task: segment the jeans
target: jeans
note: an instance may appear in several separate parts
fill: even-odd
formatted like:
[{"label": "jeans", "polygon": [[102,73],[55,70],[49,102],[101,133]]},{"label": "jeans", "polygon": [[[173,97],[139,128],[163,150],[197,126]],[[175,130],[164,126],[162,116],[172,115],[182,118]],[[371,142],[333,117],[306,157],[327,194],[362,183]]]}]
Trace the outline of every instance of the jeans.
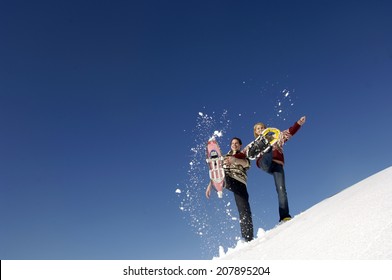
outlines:
[{"label": "jeans", "polygon": [[254,238],[253,227],[252,215],[249,202],[249,196],[247,190],[246,185],[234,179],[229,176],[226,176],[226,188],[234,193],[235,200],[239,214],[240,220],[240,225],[242,238],[246,241],[250,241]]},{"label": "jeans", "polygon": [[261,169],[270,174],[274,177],[275,185],[278,196],[280,222],[285,218],[291,217],[289,213],[288,199],[286,190],[285,181],[285,175],[283,165],[277,163],[273,161],[272,153],[272,149],[262,156],[260,164]]}]

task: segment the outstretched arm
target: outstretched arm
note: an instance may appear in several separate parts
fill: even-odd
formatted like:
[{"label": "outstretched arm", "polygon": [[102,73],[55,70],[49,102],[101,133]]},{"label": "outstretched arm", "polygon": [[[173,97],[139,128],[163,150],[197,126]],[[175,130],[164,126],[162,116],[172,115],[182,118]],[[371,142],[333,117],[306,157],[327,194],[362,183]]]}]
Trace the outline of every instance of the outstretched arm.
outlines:
[{"label": "outstretched arm", "polygon": [[206,193],[204,194],[206,194],[206,198],[209,199],[210,198],[212,183],[211,185],[211,181],[210,181],[206,189]]},{"label": "outstretched arm", "polygon": [[296,134],[296,133],[306,121],[306,116],[302,116],[297,122],[295,122],[293,126],[288,129],[281,132],[281,135],[278,145],[282,145],[287,141],[293,136]]}]

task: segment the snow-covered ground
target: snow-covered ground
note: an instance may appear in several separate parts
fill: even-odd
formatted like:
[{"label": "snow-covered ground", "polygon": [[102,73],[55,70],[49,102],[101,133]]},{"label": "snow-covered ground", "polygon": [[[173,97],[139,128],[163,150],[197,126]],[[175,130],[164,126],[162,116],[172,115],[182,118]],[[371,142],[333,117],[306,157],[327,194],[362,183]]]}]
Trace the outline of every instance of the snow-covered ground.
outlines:
[{"label": "snow-covered ground", "polygon": [[239,243],[236,248],[227,250],[220,248],[220,255],[218,259],[234,260],[245,259],[286,260],[392,260],[392,166],[378,173],[317,204],[306,211],[296,216],[292,220],[267,231],[259,229],[258,238],[247,244]]},{"label": "snow-covered ground", "polygon": [[[183,260],[151,261],[135,260],[129,261],[5,261],[2,270],[2,279],[12,280],[23,279],[38,279],[42,280],[53,279],[53,275],[60,275],[60,279],[124,279],[125,272],[132,268],[138,270],[137,279],[172,279],[177,277],[171,274],[153,277],[139,271],[155,271],[149,268],[164,268],[173,271],[180,268],[184,270],[198,268],[204,269],[209,275],[204,275],[203,279],[217,279],[216,275],[224,275],[226,279],[247,279],[255,278],[246,273],[251,272],[272,279],[299,279],[303,280],[318,279],[391,279],[392,241],[392,166],[374,175],[323,201],[285,223],[267,232],[259,229],[258,238],[247,244],[241,243],[226,252],[221,248],[221,255],[213,261],[187,261]],[[186,275],[186,279],[201,279],[196,275]]]}]

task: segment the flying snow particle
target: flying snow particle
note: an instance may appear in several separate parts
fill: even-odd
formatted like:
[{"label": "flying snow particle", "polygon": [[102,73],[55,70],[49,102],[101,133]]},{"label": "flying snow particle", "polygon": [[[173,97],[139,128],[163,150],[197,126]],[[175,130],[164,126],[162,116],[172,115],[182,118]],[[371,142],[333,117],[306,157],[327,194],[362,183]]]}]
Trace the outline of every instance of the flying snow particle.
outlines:
[{"label": "flying snow particle", "polygon": [[179,194],[181,194],[181,190],[180,189],[176,189],[175,192]]},{"label": "flying snow particle", "polygon": [[215,139],[217,137],[222,137],[223,136],[223,132],[221,131],[214,131],[213,135],[211,135],[213,136],[209,138],[211,139]]}]

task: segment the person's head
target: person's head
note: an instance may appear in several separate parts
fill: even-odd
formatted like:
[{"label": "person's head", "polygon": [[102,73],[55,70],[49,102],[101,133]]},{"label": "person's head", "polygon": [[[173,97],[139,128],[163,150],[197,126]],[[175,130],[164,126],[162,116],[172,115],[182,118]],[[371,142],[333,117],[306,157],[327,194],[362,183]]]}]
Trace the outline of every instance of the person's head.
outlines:
[{"label": "person's head", "polygon": [[231,140],[230,144],[231,150],[236,152],[241,150],[242,143],[241,139],[237,137],[233,137]]},{"label": "person's head", "polygon": [[263,124],[265,123],[259,122],[255,124],[254,127],[254,137],[256,138],[261,135],[262,131],[267,127]]}]

